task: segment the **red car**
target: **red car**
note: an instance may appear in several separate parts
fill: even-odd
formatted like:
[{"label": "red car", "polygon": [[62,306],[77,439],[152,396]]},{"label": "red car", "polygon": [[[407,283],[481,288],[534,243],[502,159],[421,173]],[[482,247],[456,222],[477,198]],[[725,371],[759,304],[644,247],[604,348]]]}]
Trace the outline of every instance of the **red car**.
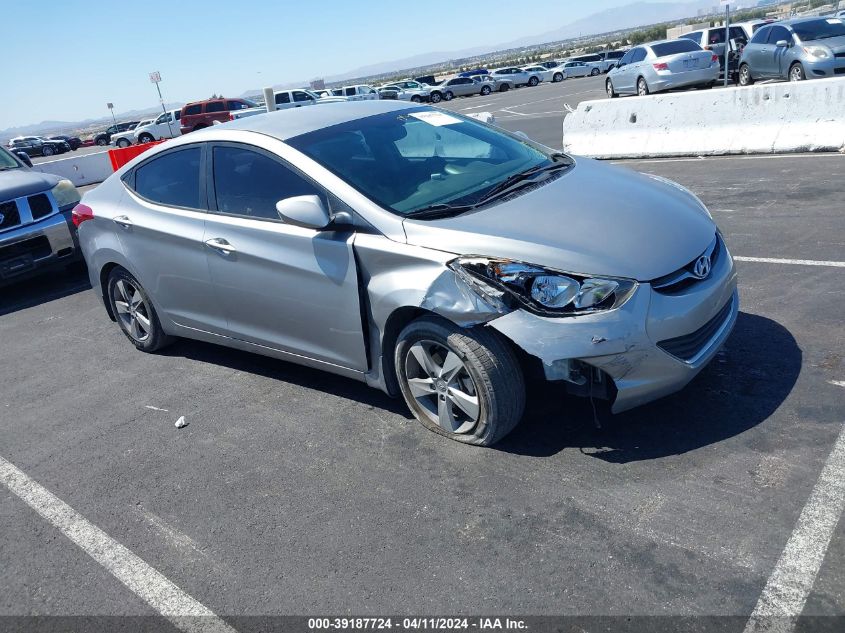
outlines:
[{"label": "red car", "polygon": [[181,111],[180,124],[182,134],[211,126],[214,121],[224,122],[230,120],[229,113],[231,111],[256,107],[256,104],[244,99],[229,99],[219,98],[189,103],[184,106]]}]

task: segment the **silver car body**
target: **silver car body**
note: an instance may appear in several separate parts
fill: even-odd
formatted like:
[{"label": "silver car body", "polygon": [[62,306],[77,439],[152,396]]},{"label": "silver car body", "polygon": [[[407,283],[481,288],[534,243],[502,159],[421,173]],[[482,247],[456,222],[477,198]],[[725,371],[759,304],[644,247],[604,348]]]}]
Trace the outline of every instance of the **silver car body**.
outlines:
[{"label": "silver car body", "polygon": [[[720,76],[720,65],[718,57],[711,52],[702,50],[700,46],[690,40],[665,40],[637,46],[628,51],[615,68],[609,72],[607,81],[611,83],[615,94],[638,94],[638,84],[640,79],[644,80],[647,86],[647,92],[656,92],[693,86],[706,86],[714,84]],[[669,54],[661,54],[665,50],[685,49],[689,49],[684,52]]]},{"label": "silver car body", "polygon": [[[702,369],[729,335],[738,312],[735,264],[707,211],[694,195],[674,183],[585,159],[574,160],[566,172],[543,185],[471,213],[445,219],[413,220],[389,211],[292,145],[299,136],[380,115],[403,119],[421,112],[438,126],[476,121],[443,111],[394,101],[338,104],[275,113],[204,129],[151,149],[84,196],[83,203],[93,209],[94,218],[80,225],[79,236],[95,291],[104,294],[104,278],[115,264],[124,267],[146,288],[166,332],[272,356],[358,379],[394,395],[397,391],[392,356],[397,327],[416,315],[433,313],[463,328],[488,327],[500,333],[542,367],[548,380],[569,380],[571,363],[578,360],[601,371],[615,386],[614,411],[621,411],[681,389]],[[136,167],[165,153],[199,145],[206,152],[223,143],[245,144],[278,157],[330,192],[356,218],[350,230],[313,230],[285,223],[225,216],[210,211],[162,206],[141,198],[121,180]],[[502,306],[449,266],[458,256],[486,256],[575,271],[637,279],[629,300],[615,310],[568,318],[553,318]],[[691,271],[708,256],[713,270],[696,280]],[[232,252],[220,252],[220,240],[231,246]],[[522,143],[531,143],[499,130]]]},{"label": "silver car body", "polygon": [[[790,20],[770,24],[760,28],[745,48],[740,61],[740,72],[742,77],[743,65],[747,67],[752,80],[778,78],[782,79],[793,78],[790,73],[799,65],[801,69],[802,78],[812,79],[839,76],[845,76],[845,24],[841,18],[824,18],[814,17]],[[814,39],[808,32],[817,32],[813,25],[820,23],[825,29],[835,28],[843,35]]]},{"label": "silver car body", "polygon": [[579,61],[570,61],[564,63],[562,67],[566,75],[566,78],[572,78],[585,77],[590,75],[594,67],[589,65],[587,62]]},{"label": "silver car body", "polygon": [[513,82],[514,86],[516,87],[529,84],[532,76],[537,78],[538,84],[540,79],[535,73],[530,73],[521,68],[513,67],[499,69],[491,70],[490,69],[489,74],[498,79],[506,79]]}]

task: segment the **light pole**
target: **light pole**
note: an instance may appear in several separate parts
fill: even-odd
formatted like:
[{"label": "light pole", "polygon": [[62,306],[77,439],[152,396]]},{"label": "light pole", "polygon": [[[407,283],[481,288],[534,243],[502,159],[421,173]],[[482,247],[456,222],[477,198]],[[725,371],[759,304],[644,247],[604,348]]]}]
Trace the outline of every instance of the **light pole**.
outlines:
[{"label": "light pole", "polygon": [[729,54],[731,50],[730,25],[730,1],[721,0],[721,4],[725,7],[725,40],[724,63],[724,86],[727,87],[729,83]]},{"label": "light pole", "polygon": [[[161,81],[161,76],[159,71],[154,71],[149,74],[150,81],[156,85],[157,90],[162,108],[164,114],[167,115],[167,111],[165,107],[164,101],[161,93],[159,85]],[[170,138],[173,138],[173,134],[171,126],[170,116],[168,115],[166,119],[170,136]]]}]

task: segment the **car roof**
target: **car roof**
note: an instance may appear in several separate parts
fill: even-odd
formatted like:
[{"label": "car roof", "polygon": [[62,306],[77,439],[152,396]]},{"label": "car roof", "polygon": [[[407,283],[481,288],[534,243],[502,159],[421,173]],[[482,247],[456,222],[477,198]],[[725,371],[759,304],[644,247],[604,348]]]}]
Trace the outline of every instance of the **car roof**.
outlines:
[{"label": "car roof", "polygon": [[319,104],[313,107],[285,109],[257,116],[247,117],[192,133],[190,137],[213,136],[214,130],[239,130],[256,132],[282,140],[288,139],[317,130],[387,112],[397,112],[419,108],[419,105],[389,100],[370,100],[364,101],[343,102]]},{"label": "car roof", "polygon": [[834,17],[828,16],[807,16],[803,17],[795,18],[785,20],[781,20],[771,25],[778,24],[789,26],[803,23],[807,22],[814,21],[829,19],[839,19]]}]

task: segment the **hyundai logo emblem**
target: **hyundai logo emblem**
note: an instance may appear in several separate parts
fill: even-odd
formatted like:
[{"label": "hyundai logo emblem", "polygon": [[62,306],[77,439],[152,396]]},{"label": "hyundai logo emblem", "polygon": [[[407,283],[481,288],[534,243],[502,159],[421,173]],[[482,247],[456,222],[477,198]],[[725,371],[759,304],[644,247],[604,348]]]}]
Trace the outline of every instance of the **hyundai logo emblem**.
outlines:
[{"label": "hyundai logo emblem", "polygon": [[4,222],[5,218],[5,214],[4,216],[1,212],[0,215],[0,225]]},{"label": "hyundai logo emblem", "polygon": [[695,263],[693,269],[693,275],[699,279],[704,279],[708,277],[711,271],[711,262],[710,257],[706,255],[702,255]]}]

